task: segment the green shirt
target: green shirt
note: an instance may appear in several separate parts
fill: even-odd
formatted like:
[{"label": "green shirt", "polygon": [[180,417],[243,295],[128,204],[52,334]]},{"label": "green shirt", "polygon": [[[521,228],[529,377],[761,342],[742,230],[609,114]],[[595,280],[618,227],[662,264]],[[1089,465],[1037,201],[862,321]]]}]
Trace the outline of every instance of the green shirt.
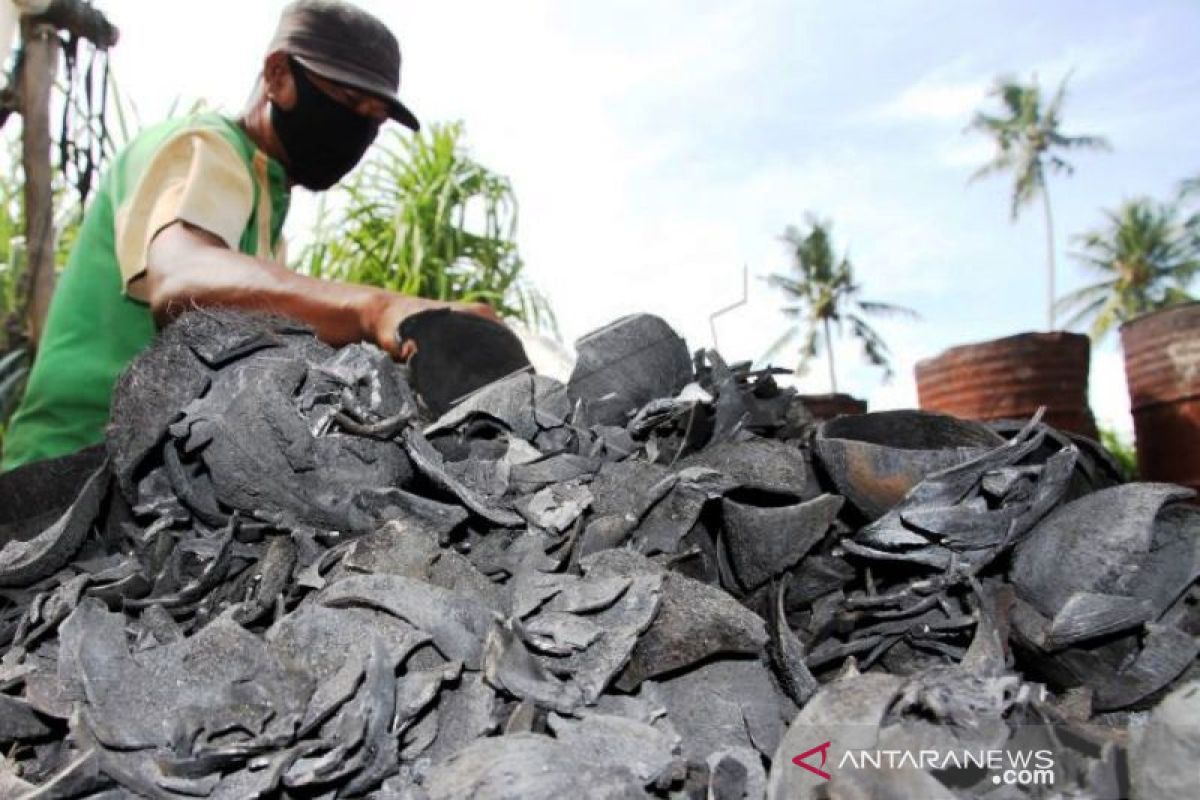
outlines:
[{"label": "green shirt", "polygon": [[86,213],[75,246],[57,284],[26,391],[5,435],[2,469],[7,470],[29,462],[67,454],[103,440],[115,381],[128,364],[152,342],[156,328],[144,295],[145,256],[153,236],[175,220],[184,220],[218,236],[231,248],[250,255],[280,257],[282,228],[290,197],[284,168],[257,148],[237,123],[214,113],[202,113],[160,124],[139,134],[110,164]]}]

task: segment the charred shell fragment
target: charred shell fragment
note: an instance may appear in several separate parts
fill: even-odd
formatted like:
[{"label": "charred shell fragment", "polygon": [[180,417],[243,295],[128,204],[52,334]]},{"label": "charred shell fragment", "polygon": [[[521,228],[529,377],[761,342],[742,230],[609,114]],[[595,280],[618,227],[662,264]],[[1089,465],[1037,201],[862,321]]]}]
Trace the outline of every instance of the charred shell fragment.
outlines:
[{"label": "charred shell fragment", "polygon": [[911,488],[931,474],[978,457],[1002,444],[1004,440],[982,425],[939,414],[911,411],[888,411],[869,414],[842,416],[826,422],[819,427],[814,444],[821,465],[842,494],[870,521],[877,519],[899,503]]},{"label": "charred shell fragment", "polygon": [[1193,663],[1200,651],[1187,595],[1200,574],[1196,543],[1200,535],[1200,510],[1179,502],[1193,496],[1187,489],[1161,484],[1129,484],[1099,491],[1056,509],[1019,548],[1013,564],[1013,583],[1019,601],[1013,619],[1017,642],[1028,651],[1031,665],[1063,686],[1087,685],[1095,689],[1094,704],[1102,710],[1131,706],[1169,685]]}]

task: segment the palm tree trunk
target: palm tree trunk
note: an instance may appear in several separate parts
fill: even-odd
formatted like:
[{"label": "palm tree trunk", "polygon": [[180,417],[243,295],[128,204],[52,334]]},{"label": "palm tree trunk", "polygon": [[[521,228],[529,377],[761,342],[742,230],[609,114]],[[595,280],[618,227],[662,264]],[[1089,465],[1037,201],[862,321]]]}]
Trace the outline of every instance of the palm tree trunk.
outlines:
[{"label": "palm tree trunk", "polygon": [[1040,183],[1043,201],[1046,235],[1047,265],[1048,272],[1047,279],[1047,309],[1048,331],[1055,331],[1056,275],[1056,264],[1053,219],[1048,189],[1044,177],[1039,170]]},{"label": "palm tree trunk", "polygon": [[829,318],[823,319],[825,341],[831,389],[831,394],[837,394],[838,390],[837,387],[834,357],[830,329]]}]

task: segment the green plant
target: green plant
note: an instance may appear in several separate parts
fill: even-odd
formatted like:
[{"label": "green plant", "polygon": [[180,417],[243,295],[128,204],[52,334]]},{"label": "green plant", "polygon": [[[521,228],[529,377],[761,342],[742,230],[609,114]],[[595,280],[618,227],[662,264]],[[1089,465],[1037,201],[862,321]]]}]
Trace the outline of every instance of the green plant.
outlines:
[{"label": "green plant", "polygon": [[[6,171],[0,170],[0,320],[6,320],[20,305],[19,290],[23,273],[24,212],[20,181],[17,170],[10,169]],[[5,325],[0,325],[0,354],[9,348],[10,333]]]},{"label": "green plant", "polygon": [[1119,466],[1126,481],[1132,481],[1137,479],[1137,465],[1135,449],[1133,443],[1125,439],[1114,429],[1102,427],[1099,430],[1101,444],[1113,457]]},{"label": "green plant", "polygon": [[1078,261],[1103,277],[1101,281],[1070,293],[1059,301],[1060,310],[1075,312],[1067,324],[1073,326],[1091,319],[1090,336],[1099,341],[1117,324],[1142,314],[1193,299],[1187,293],[1188,285],[1200,270],[1200,244],[1178,205],[1140,198],[1123,203],[1116,211],[1105,211],[1105,227],[1075,237],[1082,249],[1074,256]]},{"label": "green plant", "polygon": [[484,301],[494,306],[502,315],[514,317],[536,327],[554,329],[555,321],[546,299],[522,278],[524,266],[515,241],[518,215],[516,198],[509,180],[476,162],[464,148],[462,123],[434,124],[420,134],[406,138],[398,135],[376,146],[372,155],[335,194],[333,204],[322,203],[313,240],[301,253],[295,268],[309,275],[377,286],[411,295],[440,300]]},{"label": "green plant", "polygon": [[1010,172],[1014,179],[1010,209],[1011,220],[1015,221],[1021,210],[1040,195],[1043,201],[1047,262],[1047,312],[1049,330],[1055,328],[1055,278],[1056,266],[1052,210],[1046,179],[1048,169],[1069,175],[1075,170],[1058,152],[1078,148],[1109,149],[1108,140],[1096,135],[1065,135],[1060,130],[1062,108],[1069,75],[1063,80],[1049,102],[1045,104],[1035,75],[1027,85],[1005,76],[997,79],[989,96],[1000,100],[1001,110],[996,114],[977,112],[966,130],[985,133],[992,138],[996,146],[995,156],[972,175],[971,182],[998,172]]},{"label": "green plant", "polygon": [[28,353],[23,345],[24,329],[21,313],[23,306],[22,288],[24,272],[24,208],[19,160],[12,155],[13,148],[9,147],[9,158],[0,164],[9,168],[0,170],[0,450],[2,450],[4,435],[8,420],[23,392],[28,370]]},{"label": "green plant", "polygon": [[1200,207],[1195,206],[1195,201],[1200,198],[1200,174],[1180,182],[1177,189],[1176,202],[1186,215],[1183,221],[1184,230],[1193,247],[1200,251]]},{"label": "green plant", "polygon": [[841,336],[844,324],[849,324],[851,335],[862,344],[864,357],[871,365],[883,368],[886,380],[892,376],[890,353],[882,338],[864,318],[873,315],[901,315],[917,319],[916,311],[889,304],[859,300],[861,286],[855,282],[853,266],[846,256],[837,257],[831,242],[830,224],[809,213],[804,231],[790,225],[781,238],[792,253],[791,273],[773,274],[767,278],[768,283],[782,292],[793,303],[783,308],[784,315],[795,322],[769,350],[765,358],[770,358],[801,335],[800,361],[795,372],[802,374],[823,346],[827,357],[831,391],[837,392],[836,370],[832,342],[832,328]]},{"label": "green plant", "polygon": [[[23,191],[23,173],[17,143],[10,140],[8,151],[0,161],[0,355],[24,341],[25,283],[25,209]],[[83,211],[74,192],[70,191],[60,174],[56,172],[52,186],[56,236],[55,245],[55,267],[60,270],[64,267],[81,224]]]}]

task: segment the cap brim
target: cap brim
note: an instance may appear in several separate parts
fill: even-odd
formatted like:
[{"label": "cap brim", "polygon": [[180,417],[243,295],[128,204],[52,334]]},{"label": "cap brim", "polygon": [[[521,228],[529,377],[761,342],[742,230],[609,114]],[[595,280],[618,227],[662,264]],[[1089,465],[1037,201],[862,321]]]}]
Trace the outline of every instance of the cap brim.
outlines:
[{"label": "cap brim", "polygon": [[386,102],[389,108],[389,117],[415,132],[420,130],[419,120],[403,103],[391,88],[371,79],[370,75],[365,75],[341,65],[314,58],[310,55],[288,53],[305,67],[322,78],[373,94]]}]

